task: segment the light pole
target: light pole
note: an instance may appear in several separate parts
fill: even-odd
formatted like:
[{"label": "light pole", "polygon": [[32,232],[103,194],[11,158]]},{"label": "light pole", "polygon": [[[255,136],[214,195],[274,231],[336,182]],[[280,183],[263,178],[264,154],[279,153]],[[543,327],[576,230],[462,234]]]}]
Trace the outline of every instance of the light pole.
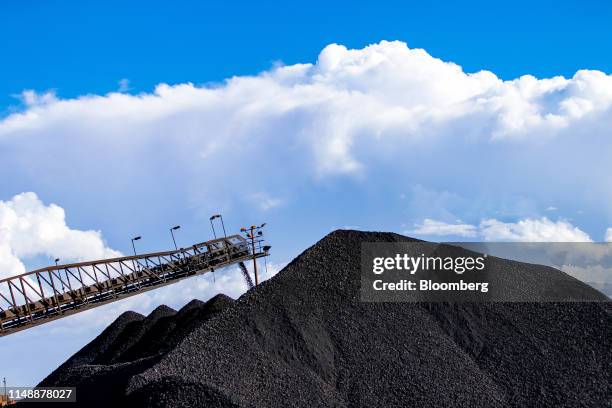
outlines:
[{"label": "light pole", "polygon": [[[256,255],[256,237],[262,237],[263,235],[262,229],[265,227],[266,223],[264,223],[259,226],[252,225],[248,228],[241,228],[241,232],[245,232],[247,238],[251,240],[253,260],[254,273],[255,279],[255,286],[258,286],[259,281],[258,276],[257,264]],[[261,238],[257,241],[261,243]],[[270,249],[268,246],[268,250]]]},{"label": "light pole", "polygon": [[140,269],[139,266],[137,269],[136,264],[136,259],[137,255],[134,242],[141,239],[143,237],[139,236],[137,236],[133,238],[132,237],[131,241],[133,249],[134,255],[134,259],[132,260],[134,271],[136,271]]},{"label": "light pole", "polygon": [[174,231],[179,229],[181,228],[178,224],[177,226],[170,228],[170,230],[172,237],[175,248],[178,252],[178,246],[177,246],[174,234]]},{"label": "light pole", "polygon": [[214,239],[216,239],[216,233],[214,227],[213,221],[216,217],[216,215],[214,215],[210,217],[211,228],[212,228]]},{"label": "light pole", "polygon": [[[60,275],[60,279],[62,286],[62,292],[66,291],[65,290],[64,284],[62,279],[61,281],[61,273],[58,268],[57,271],[59,277]],[[56,267],[57,269],[58,267],[58,263],[60,260],[61,259],[57,258],[54,260]]]},{"label": "light pole", "polygon": [[223,219],[221,214],[217,215],[219,216],[221,222],[224,235],[225,238],[227,238],[227,236],[225,228]]},{"label": "light pole", "polygon": [[214,238],[216,239],[216,234],[213,223],[213,220],[219,218],[222,225],[223,233],[224,233],[224,237],[227,238],[226,231],[224,226],[224,222],[221,214],[216,214],[210,217],[211,226],[213,231]]},{"label": "light pole", "polygon": [[134,254],[135,258],[137,255],[135,247],[135,243],[134,242],[141,239],[143,237],[139,236],[137,236],[133,238],[132,237],[131,241],[133,249]]}]

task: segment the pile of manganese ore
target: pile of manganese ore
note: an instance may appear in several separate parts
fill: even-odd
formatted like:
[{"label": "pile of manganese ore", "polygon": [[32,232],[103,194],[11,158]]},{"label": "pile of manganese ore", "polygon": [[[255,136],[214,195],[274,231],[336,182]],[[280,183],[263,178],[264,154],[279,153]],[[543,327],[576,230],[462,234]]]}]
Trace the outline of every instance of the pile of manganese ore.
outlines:
[{"label": "pile of manganese ore", "polygon": [[[43,386],[77,386],[77,406],[230,407],[489,407],[612,407],[612,309],[609,302],[527,303],[370,303],[360,301],[360,250],[362,242],[411,240],[396,234],[340,230],[333,232],[300,255],[274,277],[234,301],[220,294],[207,302],[193,301],[177,312],[162,305],[147,317],[131,312],[123,314],[99,336],[41,382]],[[526,263],[516,269],[531,268]]]}]

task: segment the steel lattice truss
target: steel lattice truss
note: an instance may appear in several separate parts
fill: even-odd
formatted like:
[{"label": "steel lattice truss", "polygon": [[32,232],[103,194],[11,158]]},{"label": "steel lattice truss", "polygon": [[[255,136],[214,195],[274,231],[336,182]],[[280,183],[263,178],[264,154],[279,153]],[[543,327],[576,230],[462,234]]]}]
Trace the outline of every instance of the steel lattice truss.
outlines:
[{"label": "steel lattice truss", "polygon": [[235,235],[225,238],[220,238],[177,250],[95,261],[54,266],[37,270],[13,277],[0,280],[0,337],[9,334],[82,311],[176,282],[182,279],[212,271],[223,267],[268,255],[268,247],[261,248],[261,241],[257,241],[257,246],[239,235]]}]

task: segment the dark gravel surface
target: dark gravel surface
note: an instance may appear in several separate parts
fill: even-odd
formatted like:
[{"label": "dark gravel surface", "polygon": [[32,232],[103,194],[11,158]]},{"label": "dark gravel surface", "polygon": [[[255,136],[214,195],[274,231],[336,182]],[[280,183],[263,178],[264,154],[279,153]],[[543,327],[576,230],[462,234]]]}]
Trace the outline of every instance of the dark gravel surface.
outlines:
[{"label": "dark gravel surface", "polygon": [[[43,381],[43,385],[76,385],[80,406],[263,407],[292,406],[445,407],[612,407],[612,310],[609,303],[366,303],[359,301],[360,273],[360,244],[364,241],[406,241],[397,234],[336,231],[311,247],[270,280],[235,301],[221,295],[205,303],[194,301],[176,313],[168,308],[159,308],[146,318],[133,312],[122,315],[102,334]],[[522,273],[533,266],[522,264],[514,268]],[[546,279],[555,279],[548,270]],[[540,273],[535,265],[532,274]]]},{"label": "dark gravel surface", "polygon": [[77,353],[41,382],[40,386],[56,386],[60,384],[72,384],[77,387],[77,398],[80,406],[111,406],[122,403],[125,398],[125,391],[131,378],[156,364],[164,354],[173,348],[198,326],[233,304],[234,300],[224,295],[220,294],[205,302],[194,299],[177,312],[164,305],[157,307],[147,318],[135,312],[126,312],[120,316],[94,340]]}]

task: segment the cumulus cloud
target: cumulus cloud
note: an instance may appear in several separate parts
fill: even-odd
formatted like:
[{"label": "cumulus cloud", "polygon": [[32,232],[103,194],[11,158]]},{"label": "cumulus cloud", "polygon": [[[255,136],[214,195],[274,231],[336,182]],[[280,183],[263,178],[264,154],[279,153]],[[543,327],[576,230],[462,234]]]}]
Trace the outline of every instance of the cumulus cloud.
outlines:
[{"label": "cumulus cloud", "polygon": [[[269,197],[284,197],[288,202],[295,193],[318,187],[322,179],[348,177],[363,180],[393,180],[400,192],[418,185],[467,196],[475,209],[499,208],[526,201],[544,202],[554,198],[561,209],[580,205],[596,216],[612,218],[612,185],[594,182],[592,174],[605,174],[612,144],[605,131],[612,126],[612,76],[598,71],[580,70],[572,78],[556,77],[539,79],[529,75],[506,81],[487,71],[465,73],[459,65],[433,57],[423,50],[409,48],[405,43],[384,41],[357,50],[334,44],[324,47],[315,63],[276,66],[257,75],[234,77],[216,85],[159,84],[153,92],[135,95],[118,92],[64,99],[52,93],[23,92],[23,109],[0,119],[0,171],[12,170],[42,193],[60,181],[69,183],[95,201],[105,201],[106,189],[120,195],[130,195],[138,183],[138,198],[152,202],[170,194],[195,206],[208,206],[213,195],[223,209],[249,202],[250,195],[265,191]],[[580,190],[587,181],[592,187],[582,198],[568,192]],[[265,201],[262,210],[277,208],[275,199]],[[439,168],[453,172],[453,181],[444,179]],[[158,181],[183,181],[166,183],[163,191],[157,187]]]},{"label": "cumulus cloud", "polygon": [[605,242],[612,242],[612,227],[608,228],[607,228],[605,235],[605,239],[604,237]]},{"label": "cumulus cloud", "polygon": [[22,260],[38,256],[44,256],[52,259],[58,257],[65,261],[80,261],[120,256],[119,252],[108,247],[105,243],[100,232],[92,230],[84,231],[70,228],[67,224],[64,210],[56,204],[45,205],[33,191],[16,195],[8,201],[0,201],[0,277],[6,277],[26,272],[26,268]]},{"label": "cumulus cloud", "polygon": [[535,219],[524,219],[517,222],[504,222],[494,219],[486,219],[481,221],[479,225],[456,223],[450,223],[429,219],[425,219],[421,224],[417,224],[415,229],[407,232],[428,236],[443,236],[476,237],[486,241],[547,242],[593,242],[587,233],[572,225],[569,221],[564,220],[552,221],[545,217]]},{"label": "cumulus cloud", "polygon": [[584,282],[587,282],[593,284],[604,284],[599,286],[593,285],[598,289],[606,289],[604,285],[612,283],[612,268],[608,265],[592,265],[584,267],[585,266],[569,265],[562,265],[560,269],[572,276]]},{"label": "cumulus cloud", "polygon": [[449,236],[472,237],[476,236],[478,230],[476,226],[468,224],[458,223],[452,224],[426,218],[421,224],[417,224],[414,229],[408,232],[420,235],[443,236]]},{"label": "cumulus cloud", "polygon": [[482,237],[488,241],[508,241],[531,242],[591,242],[592,240],[586,233],[565,220],[560,220],[555,222],[545,217],[538,219],[529,219],[521,220],[515,223],[502,222],[494,219],[489,219],[485,220],[480,223],[480,229]]}]

